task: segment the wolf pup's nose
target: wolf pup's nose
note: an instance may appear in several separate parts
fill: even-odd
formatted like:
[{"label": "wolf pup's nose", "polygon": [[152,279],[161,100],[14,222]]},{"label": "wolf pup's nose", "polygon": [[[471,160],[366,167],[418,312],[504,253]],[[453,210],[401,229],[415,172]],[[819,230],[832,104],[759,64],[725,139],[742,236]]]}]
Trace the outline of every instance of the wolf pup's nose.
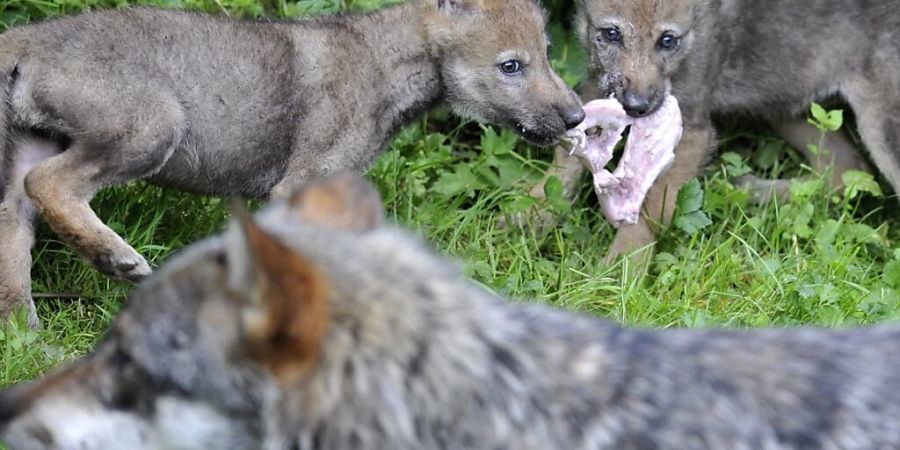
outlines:
[{"label": "wolf pup's nose", "polygon": [[650,106],[648,99],[646,97],[630,92],[626,92],[622,100],[622,104],[623,108],[628,115],[634,117],[640,117],[644,116],[649,112]]},{"label": "wolf pup's nose", "polygon": [[567,109],[562,112],[562,117],[565,124],[567,130],[574,128],[580,124],[585,118],[585,113],[583,109],[579,106],[575,106]]}]

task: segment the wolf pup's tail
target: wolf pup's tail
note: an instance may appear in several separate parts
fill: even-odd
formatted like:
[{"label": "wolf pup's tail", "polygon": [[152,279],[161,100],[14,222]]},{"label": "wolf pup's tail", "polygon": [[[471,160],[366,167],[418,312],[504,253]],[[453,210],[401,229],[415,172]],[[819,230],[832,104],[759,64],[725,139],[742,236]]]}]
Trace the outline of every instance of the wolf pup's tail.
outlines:
[{"label": "wolf pup's tail", "polygon": [[0,204],[4,200],[9,181],[12,162],[12,141],[11,137],[12,119],[11,91],[17,70],[18,55],[10,38],[5,35],[0,35]]}]

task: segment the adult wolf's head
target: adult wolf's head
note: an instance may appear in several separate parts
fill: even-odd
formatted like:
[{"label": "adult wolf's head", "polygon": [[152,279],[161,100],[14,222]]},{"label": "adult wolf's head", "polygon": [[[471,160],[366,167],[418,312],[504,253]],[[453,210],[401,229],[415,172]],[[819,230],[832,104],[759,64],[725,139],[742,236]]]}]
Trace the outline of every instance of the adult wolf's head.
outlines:
[{"label": "adult wolf's head", "polygon": [[576,20],[576,29],[590,55],[590,63],[601,98],[613,95],[620,101],[628,114],[635,117],[651,114],[661,106],[670,88],[670,79],[691,49],[697,30],[710,0],[578,0]]},{"label": "adult wolf's head", "polygon": [[[443,376],[425,380],[432,364],[444,364],[453,340],[471,341],[470,327],[460,327],[460,316],[471,310],[471,317],[483,317],[484,310],[468,303],[478,293],[459,281],[461,275],[418,241],[382,223],[383,210],[376,190],[356,176],[342,175],[311,183],[287,200],[274,203],[254,218],[241,214],[225,234],[199,243],[175,256],[134,290],[105,338],[91,354],[39,380],[0,391],[0,441],[17,450],[56,449],[112,449],[341,448],[396,448],[396,443],[409,441],[410,406],[432,402],[436,386],[449,383]],[[423,340],[434,340],[442,351],[422,354]],[[448,326],[442,326],[444,314],[434,311],[454,311]],[[478,353],[463,345],[465,358],[478,358]],[[415,394],[423,397],[414,401],[402,396]],[[436,427],[448,423],[435,419]]]},{"label": "adult wolf's head", "polygon": [[552,69],[547,54],[548,41],[545,30],[545,14],[533,0],[418,0],[427,2],[425,23],[426,33],[433,47],[433,52],[440,61],[442,78],[446,86],[449,103],[459,115],[499,124],[515,131],[530,141],[542,145],[551,144],[567,130],[579,124],[585,118],[579,99]]}]

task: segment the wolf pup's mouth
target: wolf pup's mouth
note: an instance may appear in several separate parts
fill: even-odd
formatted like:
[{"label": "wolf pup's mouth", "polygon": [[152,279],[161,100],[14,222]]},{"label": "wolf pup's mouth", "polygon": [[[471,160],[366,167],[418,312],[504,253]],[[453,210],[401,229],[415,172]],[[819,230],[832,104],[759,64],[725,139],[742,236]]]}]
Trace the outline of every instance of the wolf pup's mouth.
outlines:
[{"label": "wolf pup's mouth", "polygon": [[[634,224],[638,221],[642,204],[652,184],[668,167],[674,159],[674,149],[680,140],[682,132],[682,119],[677,100],[669,94],[659,109],[649,116],[634,118],[627,115],[619,102],[614,98],[595,100],[583,105],[587,117],[579,126],[567,132],[562,144],[569,150],[569,154],[579,158],[583,164],[593,175],[594,187],[606,218],[617,228],[625,224]],[[613,173],[605,169],[607,163],[612,159],[615,146],[621,139],[624,131],[630,124],[631,128],[622,158]]]},{"label": "wolf pup's mouth", "polygon": [[516,129],[519,135],[532,144],[540,146],[548,146],[555,143],[561,139],[560,137],[540,132],[527,128],[520,123],[516,123]]}]

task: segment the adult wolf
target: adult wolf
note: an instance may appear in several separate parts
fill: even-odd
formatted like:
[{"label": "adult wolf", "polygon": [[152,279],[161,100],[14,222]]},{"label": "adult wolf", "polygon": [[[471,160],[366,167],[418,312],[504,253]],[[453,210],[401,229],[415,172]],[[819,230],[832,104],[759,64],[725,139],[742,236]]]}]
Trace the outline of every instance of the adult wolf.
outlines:
[{"label": "adult wolf", "polygon": [[[861,138],[874,163],[896,191],[900,192],[900,10],[893,1],[819,0],[675,0],[578,0],[575,27],[590,55],[591,74],[582,93],[585,99],[615,96],[631,116],[640,117],[654,113],[669,92],[677,98],[683,114],[684,133],[672,167],[653,185],[644,204],[645,216],[637,224],[620,228],[609,254],[611,258],[643,247],[653,242],[652,221],[670,221],[678,188],[698,174],[714,146],[713,116],[745,115],[768,120],[800,152],[818,139],[803,117],[812,101],[845,101],[853,109]],[[824,147],[828,154],[808,155],[815,168],[823,169],[833,162],[832,182],[837,187],[845,170],[865,167],[865,162],[845,136],[833,133]],[[556,160],[566,185],[571,187],[581,170],[580,164],[559,151]]]},{"label": "adult wolf", "polygon": [[353,14],[291,22],[251,22],[171,10],[141,8],[99,11],[16,28],[0,36],[0,237],[0,320],[16,305],[34,311],[30,296],[30,248],[33,244],[33,222],[37,211],[65,242],[105,274],[136,281],[151,273],[147,262],[93,213],[88,202],[102,188],[141,178],[163,185],[216,195],[277,196],[307,178],[341,168],[365,168],[401,127],[444,99],[460,114],[509,127],[535,143],[548,144],[584,118],[578,98],[551,69],[546,54],[545,14],[533,0],[412,0],[372,14]]},{"label": "adult wolf", "polygon": [[463,279],[458,269],[410,235],[382,224],[381,203],[373,188],[355,177],[337,176],[311,184],[288,200],[274,203],[254,219],[238,219],[225,235],[198,244],[176,256],[136,288],[104,341],[88,356],[47,377],[0,393],[0,439],[14,450],[127,448],[136,450],[177,448],[352,449],[870,449],[900,448],[900,389],[900,327],[886,327],[850,330],[639,330],[534,304],[508,302]]}]

